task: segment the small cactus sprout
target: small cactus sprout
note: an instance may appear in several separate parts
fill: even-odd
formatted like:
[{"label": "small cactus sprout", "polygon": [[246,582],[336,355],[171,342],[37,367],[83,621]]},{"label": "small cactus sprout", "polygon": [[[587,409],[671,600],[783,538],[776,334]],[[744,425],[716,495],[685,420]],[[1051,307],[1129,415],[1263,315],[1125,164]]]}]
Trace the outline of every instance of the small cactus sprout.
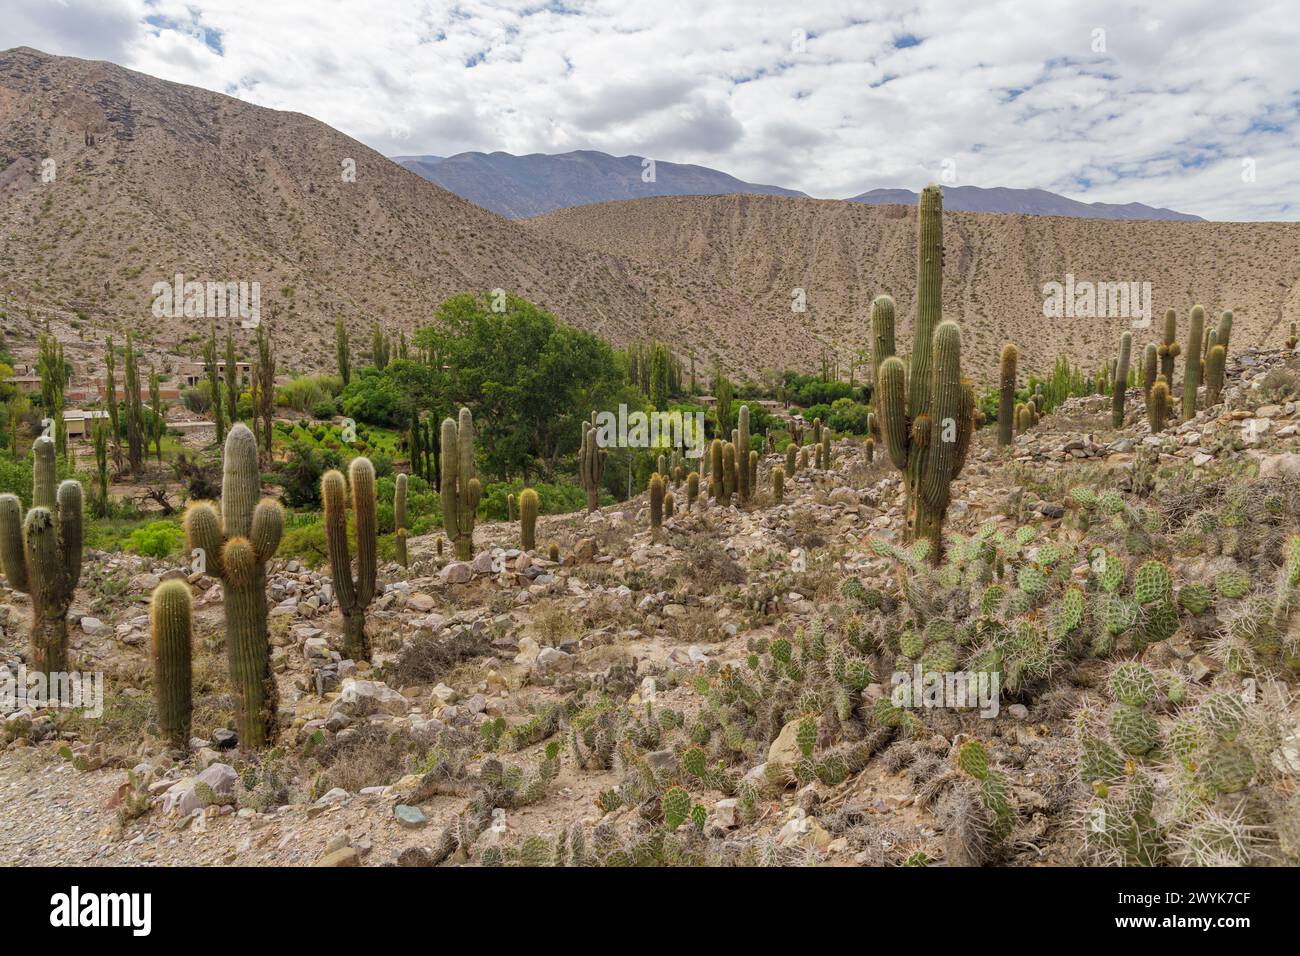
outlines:
[{"label": "small cactus sprout", "polygon": [[1116,374],[1116,382],[1112,398],[1112,427],[1117,428],[1122,427],[1124,422],[1125,401],[1131,355],[1132,339],[1131,333],[1126,331],[1121,335],[1119,356]]},{"label": "small cactus sprout", "polygon": [[517,506],[516,498],[514,494],[507,494],[507,513],[508,521],[512,522],[516,520]]},{"label": "small cactus sprout", "polygon": [[1202,352],[1205,317],[1204,306],[1196,305],[1192,309],[1184,374],[1182,408],[1182,416],[1185,421],[1194,417],[1196,412],[1197,390],[1201,384],[1202,370]]},{"label": "small cactus sprout", "polygon": [[521,549],[525,551],[535,550],[536,544],[535,532],[540,505],[538,493],[533,488],[525,488],[518,498],[521,534]]},{"label": "small cactus sprout", "polygon": [[1288,350],[1295,350],[1300,341],[1297,337],[1297,324],[1293,321],[1290,325],[1290,333],[1284,344]]},{"label": "small cactus sprout", "polygon": [[679,787],[673,786],[662,796],[662,806],[665,825],[670,831],[675,830],[685,822],[690,813],[692,805],[689,795],[686,791]]},{"label": "small cactus sprout", "polygon": [[599,508],[599,494],[608,451],[598,445],[597,438],[598,434],[596,426],[597,413],[593,410],[590,421],[583,421],[581,443],[578,456],[578,462],[580,485],[587,493],[587,509],[590,514]]},{"label": "small cactus sprout", "polygon": [[458,561],[469,561],[473,555],[473,535],[481,493],[481,486],[476,474],[473,439],[474,432],[472,415],[468,408],[461,407],[458,420],[447,417],[441,425],[440,463],[441,469],[440,504],[444,529],[454,546]]},{"label": "small cactus sprout", "polygon": [[1147,403],[1148,423],[1152,434],[1156,434],[1164,430],[1167,421],[1170,413],[1172,401],[1169,386],[1162,374],[1153,385]]},{"label": "small cactus sprout", "polygon": [[998,444],[1009,445],[1013,440],[1015,408],[1015,390],[1017,371],[1018,350],[1013,343],[1006,343],[1002,349],[999,370]]},{"label": "small cactus sprout", "polygon": [[163,582],[154,590],[151,603],[151,644],[155,691],[160,731],[164,739],[174,748],[183,749],[188,747],[192,715],[192,599],[189,585],[184,580],[169,580]]},{"label": "small cactus sprout", "polygon": [[687,512],[693,510],[694,504],[699,495],[700,477],[697,471],[691,471],[687,476]]},{"label": "small cactus sprout", "polygon": [[651,475],[648,485],[650,520],[650,528],[657,529],[661,527],[663,517],[665,489],[663,479],[656,473]]},{"label": "small cactus sprout", "polygon": [[395,481],[394,508],[394,521],[397,561],[404,568],[409,567],[407,516],[407,502],[408,478],[406,474],[402,473],[396,476]]},{"label": "small cactus sprout", "polygon": [[273,743],[277,729],[278,691],[271,665],[267,623],[266,564],[276,553],[283,530],[283,513],[278,503],[266,498],[259,502],[260,484],[257,444],[252,432],[241,422],[228,431],[224,448],[221,514],[208,502],[198,502],[187,510],[184,523],[187,551],[203,554],[207,573],[223,581],[228,658],[240,747],[258,749]]},{"label": "small cactus sprout", "polygon": [[365,613],[375,594],[377,551],[376,491],[373,466],[367,458],[357,456],[349,465],[349,475],[356,539],[357,575],[354,581],[352,574],[352,561],[347,538],[347,515],[344,477],[334,469],[322,476],[321,487],[327,548],[335,590],[344,622],[344,643],[346,652],[353,661],[369,661],[370,643],[365,631]]},{"label": "small cactus sprout", "polygon": [[549,547],[548,552],[548,558],[551,562],[558,563],[560,560],[560,552],[558,544],[552,542]]},{"label": "small cactus sprout", "polygon": [[779,503],[783,502],[784,484],[785,473],[781,466],[777,466],[773,468],[771,477],[772,487],[772,494],[774,502]]}]

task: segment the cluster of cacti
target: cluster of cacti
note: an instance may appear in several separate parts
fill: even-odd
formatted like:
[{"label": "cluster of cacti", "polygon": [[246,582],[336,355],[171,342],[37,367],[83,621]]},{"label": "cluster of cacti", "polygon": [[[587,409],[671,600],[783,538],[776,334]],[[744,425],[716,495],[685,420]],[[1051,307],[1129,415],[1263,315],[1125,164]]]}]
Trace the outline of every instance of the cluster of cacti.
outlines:
[{"label": "cluster of cacti", "polygon": [[1008,343],[1002,348],[999,367],[998,444],[1007,445],[1012,442],[1016,423],[1013,419],[1015,415],[1015,397],[1018,351],[1014,344]]},{"label": "cluster of cacti", "polygon": [[1038,424],[1039,415],[1034,403],[1017,403],[1014,414],[1016,434],[1022,434]]},{"label": "cluster of cacti", "polygon": [[1209,346],[1205,354],[1204,365],[1204,382],[1207,390],[1206,407],[1212,407],[1217,404],[1224,385],[1227,355],[1234,313],[1226,309],[1222,314],[1217,327],[1209,332]]},{"label": "cluster of cacti", "polygon": [[220,515],[210,502],[196,503],[187,510],[184,522],[187,548],[202,565],[200,569],[223,581],[228,660],[240,743],[244,748],[260,748],[274,741],[277,730],[278,691],[271,668],[267,621],[266,564],[278,548],[284,525],[283,513],[278,502],[260,498],[257,440],[246,426],[237,423],[228,433],[224,448],[222,496]]},{"label": "cluster of cacti", "polygon": [[[461,407],[458,421],[449,417],[443,421],[441,428],[441,473],[440,504],[443,526],[454,547],[458,560],[468,561],[473,555],[473,535],[481,493],[481,487],[477,474],[475,461],[473,419],[469,409]],[[584,447],[590,438],[591,447],[595,447],[594,431],[584,430]],[[594,491],[588,487],[588,503],[591,510]],[[603,449],[597,459],[603,472]]]},{"label": "cluster of cacti", "polygon": [[606,449],[600,447],[597,441],[596,412],[592,411],[591,421],[584,421],[582,425],[582,436],[578,456],[578,468],[581,487],[587,492],[587,512],[594,512],[599,506],[599,496],[607,455]]},{"label": "cluster of cacti", "polygon": [[394,520],[396,559],[403,568],[409,567],[408,543],[409,533],[407,526],[407,502],[408,478],[405,473],[399,473],[395,479],[394,508]]},{"label": "cluster of cacti", "polygon": [[951,484],[965,463],[973,428],[975,402],[971,385],[960,377],[961,340],[959,327],[952,321],[941,321],[943,244],[942,233],[942,194],[938,186],[928,186],[922,192],[918,217],[918,269],[916,342],[909,372],[893,351],[892,306],[873,304],[872,320],[880,346],[877,394],[877,410],[892,463],[903,473],[907,502],[907,540],[925,538],[933,542],[932,561],[940,563],[943,540],[943,524],[951,498]]},{"label": "cluster of cacti", "polygon": [[1172,389],[1174,378],[1175,359],[1181,352],[1181,347],[1177,341],[1177,323],[1175,309],[1169,308],[1165,314],[1162,332],[1162,339],[1158,346],[1157,350],[1160,363],[1160,373]]},{"label": "cluster of cacti", "polygon": [[1122,334],[1120,342],[1120,349],[1116,374],[1116,381],[1112,398],[1112,427],[1117,428],[1123,427],[1124,422],[1125,401],[1131,353],[1132,339],[1132,334],[1126,331]]},{"label": "cluster of cacti", "polygon": [[7,583],[12,589],[29,595],[32,606],[29,666],[33,672],[48,674],[68,672],[67,639],[67,614],[82,572],[83,498],[81,483],[70,479],[56,485],[55,441],[44,435],[33,444],[33,505],[24,518],[20,500],[15,494],[0,495],[0,554]]},{"label": "cluster of cacti", "polygon": [[161,735],[173,748],[186,749],[189,741],[192,717],[192,599],[189,585],[183,580],[169,580],[161,583],[153,592],[150,611],[151,625],[151,647],[155,695]]},{"label": "cluster of cacti", "polygon": [[339,471],[331,470],[322,475],[321,488],[327,551],[336,595],[344,623],[344,645],[347,656],[356,661],[370,661],[370,642],[365,630],[365,615],[376,591],[377,533],[375,477],[373,466],[367,458],[358,456],[350,463],[348,475],[355,529],[357,574],[353,580],[352,561],[347,538],[347,512],[345,479]]},{"label": "cluster of cacti", "polygon": [[540,502],[538,494],[534,488],[524,488],[518,499],[519,512],[521,549],[525,551],[533,551],[536,546],[536,524],[540,509]]}]

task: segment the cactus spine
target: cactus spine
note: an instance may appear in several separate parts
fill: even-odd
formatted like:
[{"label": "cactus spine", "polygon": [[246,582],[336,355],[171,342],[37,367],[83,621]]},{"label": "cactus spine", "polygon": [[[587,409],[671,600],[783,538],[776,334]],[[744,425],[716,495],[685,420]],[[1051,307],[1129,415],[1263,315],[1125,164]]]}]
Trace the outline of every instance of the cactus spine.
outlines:
[{"label": "cactus spine", "polygon": [[998,444],[1007,445],[1013,441],[1015,405],[1015,393],[1018,353],[1016,346],[1012,343],[1006,343],[1002,350],[999,368],[999,375]]},{"label": "cactus spine", "polygon": [[[440,505],[444,528],[455,549],[458,560],[468,561],[473,555],[473,533],[481,492],[480,482],[476,475],[473,441],[473,420],[469,409],[462,407],[459,413],[459,422],[448,417],[441,425],[441,474]],[[589,430],[584,435],[584,442],[590,438],[592,447],[596,447],[593,433]],[[590,509],[593,491],[588,488],[588,503]]]},{"label": "cactus spine", "polygon": [[374,469],[368,458],[358,457],[351,462],[349,472],[356,537],[357,577],[353,580],[348,543],[344,477],[334,469],[322,476],[321,485],[327,548],[335,590],[344,622],[345,653],[353,660],[366,661],[370,660],[370,644],[365,631],[365,613],[374,596],[376,577],[376,499]]},{"label": "cactus spine", "polygon": [[407,475],[403,473],[396,476],[395,483],[394,508],[394,520],[396,544],[396,556],[400,565],[404,568],[409,567],[408,546],[408,530],[406,524],[406,512],[408,481]]},{"label": "cactus spine", "polygon": [[180,580],[169,580],[161,583],[153,592],[151,604],[151,643],[155,696],[161,734],[172,746],[179,749],[187,749],[192,719],[192,600],[189,584]]},{"label": "cactus spine", "polygon": [[1197,396],[1197,391],[1201,383],[1202,367],[1201,363],[1202,357],[1201,351],[1204,328],[1205,311],[1202,305],[1197,305],[1192,308],[1183,385],[1182,414],[1184,420],[1189,420],[1195,416]]},{"label": "cactus spine", "polygon": [[1121,336],[1119,357],[1116,372],[1115,386],[1112,397],[1112,427],[1117,428],[1122,428],[1124,420],[1125,402],[1131,353],[1132,334],[1126,331]]},{"label": "cactus spine", "polygon": [[198,550],[205,572],[223,581],[229,671],[236,704],[236,715],[240,745],[246,748],[262,748],[276,737],[278,693],[271,667],[267,622],[266,563],[276,553],[283,530],[283,512],[277,501],[260,498],[257,440],[245,424],[239,423],[227,433],[224,449],[222,496],[220,515],[210,502],[195,503],[187,511],[184,519],[187,549]]},{"label": "cactus spine", "polygon": [[937,185],[923,189],[918,216],[918,253],[917,336],[910,376],[897,356],[884,357],[879,369],[880,420],[892,462],[904,475],[907,503],[907,540],[930,539],[930,560],[937,566],[942,561],[943,525],[951,495],[951,483],[964,464],[973,430],[974,397],[971,385],[962,379],[960,365],[961,341],[959,326],[952,321],[939,322],[942,285],[942,193]]},{"label": "cactus spine", "polygon": [[665,489],[663,480],[657,472],[650,476],[648,487],[650,516],[650,524],[652,529],[657,529],[661,527],[663,518]]},{"label": "cactus spine", "polygon": [[578,458],[580,484],[587,493],[587,509],[590,514],[599,508],[599,493],[608,451],[598,446],[596,424],[596,412],[592,411],[590,422],[584,421],[582,427],[582,436]]},{"label": "cactus spine", "polygon": [[9,587],[30,595],[32,610],[29,664],[34,672],[48,674],[69,671],[67,652],[67,613],[81,573],[84,512],[82,487],[77,481],[67,480],[56,486],[55,440],[42,436],[33,444],[33,506],[23,519],[20,499],[12,494],[0,495],[0,555]]},{"label": "cactus spine", "polygon": [[540,507],[539,495],[533,488],[526,488],[521,493],[519,499],[519,508],[521,531],[521,549],[526,551],[534,550],[536,545],[535,537],[536,525]]}]

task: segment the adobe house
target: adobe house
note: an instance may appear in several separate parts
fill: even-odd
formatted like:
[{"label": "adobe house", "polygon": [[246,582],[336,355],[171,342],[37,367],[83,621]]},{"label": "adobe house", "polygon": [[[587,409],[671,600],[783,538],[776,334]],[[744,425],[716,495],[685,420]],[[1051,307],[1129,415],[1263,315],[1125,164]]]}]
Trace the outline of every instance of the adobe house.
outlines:
[{"label": "adobe house", "polygon": [[[177,373],[179,378],[184,382],[186,387],[195,387],[207,378],[207,369],[205,364],[200,362],[181,362]],[[248,362],[236,361],[237,382],[242,386],[247,385],[251,377],[252,365]],[[218,359],[217,366],[217,371],[223,382],[225,378],[226,361]]]},{"label": "adobe house", "polygon": [[75,438],[84,439],[90,436],[95,420],[106,419],[110,417],[108,411],[94,410],[69,409],[64,411],[63,416],[65,431],[68,438]]}]

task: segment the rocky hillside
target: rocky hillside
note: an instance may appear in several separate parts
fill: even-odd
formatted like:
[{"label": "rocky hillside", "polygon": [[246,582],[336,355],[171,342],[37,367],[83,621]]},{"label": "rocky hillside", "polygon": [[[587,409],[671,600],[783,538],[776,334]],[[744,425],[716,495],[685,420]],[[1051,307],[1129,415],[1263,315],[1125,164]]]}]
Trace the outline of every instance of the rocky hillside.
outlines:
[{"label": "rocky hillside", "polygon": [[263,317],[273,316],[284,361],[292,369],[324,368],[332,364],[334,320],[342,316],[362,335],[374,319],[409,330],[427,318],[442,298],[467,290],[503,288],[549,308],[562,319],[620,342],[652,333],[688,345],[692,333],[659,308],[618,258],[537,236],[435,186],[311,117],[260,108],[230,97],[160,80],[107,63],[51,56],[22,47],[0,54],[0,293],[11,301],[11,318],[27,304],[83,316],[97,327],[133,325],[147,335],[194,341],[206,323],[183,318],[158,321],[151,314],[153,284],[183,273],[188,279],[259,282]]},{"label": "rocky hillside", "polygon": [[[1004,187],[944,186],[945,208],[950,211],[985,212],[1097,219],[1130,220],[1201,221],[1201,217],[1138,203],[1120,204],[1078,201],[1041,189],[1017,189]],[[849,201],[878,205],[885,204],[916,205],[918,194],[908,189],[874,189],[852,197]]]},{"label": "rocky hillside", "polygon": [[[646,498],[586,515],[541,518],[536,553],[519,552],[516,525],[480,525],[472,562],[448,561],[436,537],[411,539],[413,566],[384,565],[371,620],[374,666],[345,659],[333,584],[323,572],[282,560],[270,568],[271,631],[282,728],[279,749],[256,756],[237,751],[225,674],[221,584],[195,574],[194,735],[189,753],[172,752],[155,734],[144,600],[161,578],[184,577],[190,569],[117,554],[90,553],[69,617],[80,667],[107,673],[105,716],[98,722],[28,707],[4,723],[0,759],[0,863],[321,865],[684,864],[963,865],[1266,864],[1300,860],[1300,714],[1294,702],[1300,573],[1295,516],[1300,507],[1300,355],[1243,348],[1234,351],[1221,404],[1151,435],[1140,388],[1129,392],[1124,426],[1112,429],[1108,397],[1073,398],[1002,449],[984,428],[952,490],[947,558],[940,570],[900,543],[904,517],[898,471],[856,441],[835,442],[829,467],[801,467],[785,479],[781,501],[766,489],[781,455],[763,456],[759,490],[744,507],[697,501],[649,529]],[[894,676],[917,663],[942,671],[988,667],[1004,680],[996,715],[968,707],[908,707],[893,696]],[[4,665],[14,670],[25,643],[26,598],[5,592],[0,608]]]},{"label": "rocky hillside", "polygon": [[[1056,355],[1065,354],[1090,369],[1112,355],[1120,333],[1132,323],[1126,318],[1045,318],[1043,283],[1067,281],[1150,283],[1155,329],[1167,308],[1175,308],[1183,325],[1193,304],[1201,302],[1211,311],[1233,308],[1243,344],[1279,345],[1300,307],[1300,223],[1129,222],[945,211],[944,312],[963,325],[963,370],[978,382],[991,383],[1002,343],[1013,340],[1021,348],[1022,368],[1047,371]],[[836,346],[844,357],[868,344],[869,302],[884,291],[898,300],[900,338],[914,315],[916,208],[756,196],[659,198],[568,209],[527,221],[538,234],[621,256],[648,271],[657,267],[674,276],[654,293],[666,299],[674,288],[686,299],[698,289],[717,289],[733,306],[708,318],[713,333],[730,343],[750,337],[756,350],[774,342],[788,364],[815,365],[822,344]],[[792,313],[792,297],[798,288],[805,292],[807,313]],[[1155,333],[1135,330],[1139,350]],[[808,338],[790,338],[806,328]]]}]

